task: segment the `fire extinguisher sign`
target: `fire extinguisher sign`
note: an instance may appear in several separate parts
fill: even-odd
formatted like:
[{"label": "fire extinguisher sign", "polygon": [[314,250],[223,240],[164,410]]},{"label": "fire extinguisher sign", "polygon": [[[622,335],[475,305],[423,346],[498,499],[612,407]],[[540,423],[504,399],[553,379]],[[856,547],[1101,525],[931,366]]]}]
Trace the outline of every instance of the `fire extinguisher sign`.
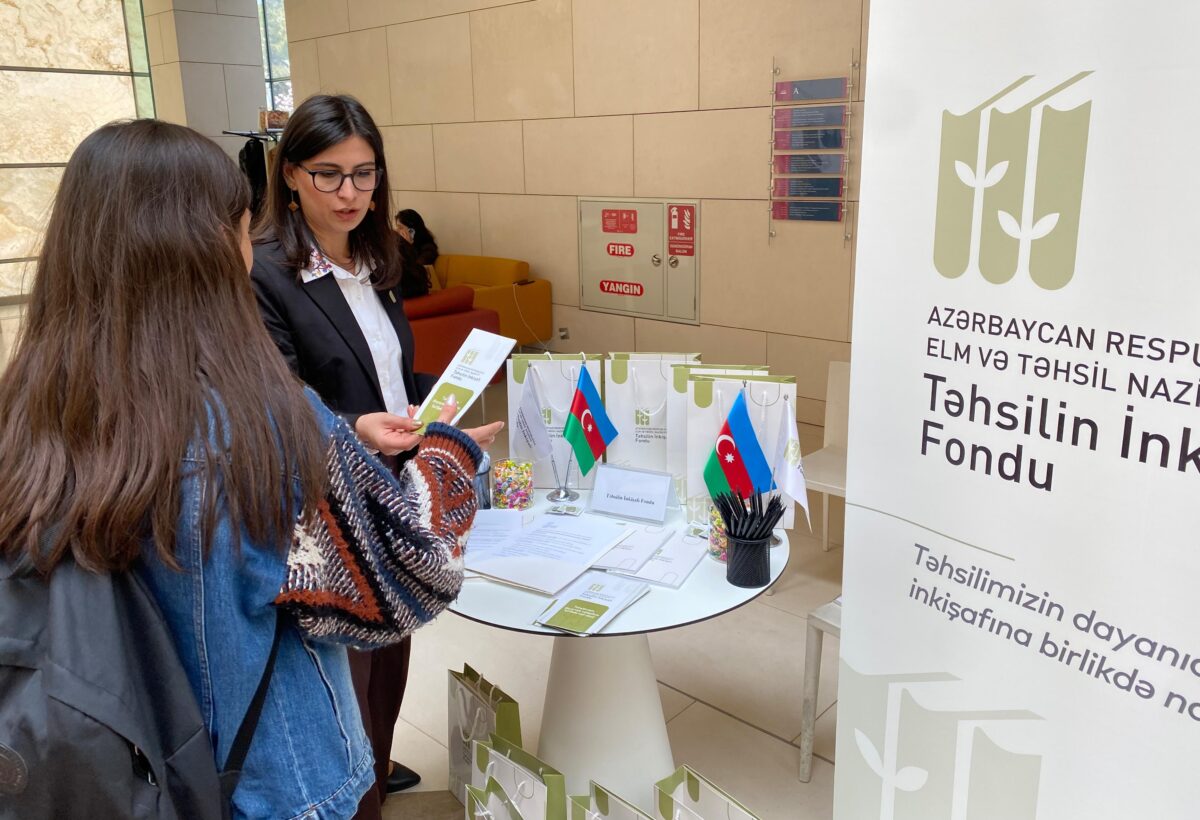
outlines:
[{"label": "fire extinguisher sign", "polygon": [[695,256],[695,205],[667,204],[667,211],[668,228],[667,232],[668,244],[668,253],[673,256]]}]

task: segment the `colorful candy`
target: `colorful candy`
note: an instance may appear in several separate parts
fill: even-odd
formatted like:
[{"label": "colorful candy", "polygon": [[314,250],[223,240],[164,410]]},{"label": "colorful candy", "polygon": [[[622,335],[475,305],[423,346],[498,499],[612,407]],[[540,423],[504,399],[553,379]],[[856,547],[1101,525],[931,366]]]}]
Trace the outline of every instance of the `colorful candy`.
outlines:
[{"label": "colorful candy", "polygon": [[505,459],[495,463],[493,467],[493,507],[499,509],[527,509],[533,504],[533,467],[531,462]]},{"label": "colorful candy", "polygon": [[709,506],[709,519],[708,552],[709,556],[718,561],[724,563],[727,559],[728,541],[724,522],[719,512],[715,506]]}]

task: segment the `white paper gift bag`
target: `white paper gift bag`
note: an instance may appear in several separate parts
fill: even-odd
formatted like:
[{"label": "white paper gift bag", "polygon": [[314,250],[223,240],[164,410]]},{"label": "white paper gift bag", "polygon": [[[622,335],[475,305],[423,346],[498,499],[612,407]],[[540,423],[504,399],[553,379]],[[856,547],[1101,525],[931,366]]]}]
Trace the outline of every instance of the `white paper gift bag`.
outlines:
[{"label": "white paper gift bag", "polygon": [[[553,464],[550,458],[539,459],[512,424],[509,425],[509,459],[533,463],[534,486],[538,488],[556,488],[555,468],[570,488],[591,489],[594,475],[581,476],[570,446],[563,438],[563,431],[578,382],[580,368],[585,365],[598,390],[602,390],[602,357],[598,354],[545,354],[540,356],[528,355],[513,355],[507,363],[507,383],[508,419],[516,419],[525,386],[531,379],[536,381],[542,413],[553,448]],[[618,431],[624,428],[617,423]]]},{"label": "white paper gift bag", "polygon": [[685,765],[676,770],[672,775],[655,783],[657,809],[660,820],[761,820],[758,816],[707,778]]},{"label": "white paper gift bag", "polygon": [[571,812],[569,820],[653,820],[652,815],[647,814],[622,798],[610,792],[592,781],[588,795],[571,797]]},{"label": "white paper gift bag", "polygon": [[527,820],[505,792],[501,784],[492,778],[483,787],[467,786],[465,790],[465,820]]},{"label": "white paper gift bag", "polygon": [[[745,392],[747,408],[759,445],[769,462],[774,458],[781,425],[788,423],[787,403],[794,407],[796,399],[795,377],[789,376],[748,375],[689,376],[687,412],[686,489],[687,500],[685,506],[691,521],[699,522],[697,511],[707,510],[709,499],[702,473],[737,393]],[[779,526],[788,529],[794,526],[795,505],[784,495],[785,512]]]},{"label": "white paper gift bag", "polygon": [[488,741],[473,741],[471,784],[478,787],[492,780],[498,782],[514,805],[526,820],[567,820],[567,800],[565,790],[565,779],[563,775],[517,745],[494,735]]},{"label": "white paper gift bag", "polygon": [[470,666],[465,665],[462,672],[448,671],[448,734],[447,739],[449,774],[449,790],[463,803],[466,799],[465,786],[471,782],[472,742],[478,740],[488,741],[494,734],[517,743],[521,742],[521,733],[518,704],[504,692],[491,684]]},{"label": "white paper gift bag", "polygon": [[605,462],[615,465],[663,472],[667,471],[667,441],[668,435],[667,394],[672,378],[672,364],[694,362],[698,353],[612,353],[604,363],[604,401],[609,418],[624,433],[609,445]]},{"label": "white paper gift bag", "polygon": [[763,365],[716,365],[685,363],[671,365],[671,379],[667,393],[667,464],[665,471],[671,473],[678,480],[677,493],[682,504],[685,494],[683,483],[686,472],[688,377],[693,374],[702,375],[748,374],[765,375],[769,370]]}]

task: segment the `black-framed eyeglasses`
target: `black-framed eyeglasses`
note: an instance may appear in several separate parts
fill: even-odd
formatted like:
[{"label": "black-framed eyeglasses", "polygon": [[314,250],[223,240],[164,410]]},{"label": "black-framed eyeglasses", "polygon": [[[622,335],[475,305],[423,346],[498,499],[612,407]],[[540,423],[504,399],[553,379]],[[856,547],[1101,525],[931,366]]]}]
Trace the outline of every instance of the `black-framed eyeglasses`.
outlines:
[{"label": "black-framed eyeglasses", "polygon": [[358,190],[364,192],[371,192],[378,188],[383,176],[381,171],[376,168],[357,169],[351,172],[347,173],[332,169],[310,170],[301,165],[297,165],[300,169],[311,176],[315,187],[319,192],[330,193],[338,191],[342,186],[346,178],[350,178],[354,187]]}]

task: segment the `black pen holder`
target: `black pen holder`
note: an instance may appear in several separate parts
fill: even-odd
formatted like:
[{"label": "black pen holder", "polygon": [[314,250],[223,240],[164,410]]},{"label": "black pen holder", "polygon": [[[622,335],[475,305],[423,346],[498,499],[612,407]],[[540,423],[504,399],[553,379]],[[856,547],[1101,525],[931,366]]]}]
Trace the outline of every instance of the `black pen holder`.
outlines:
[{"label": "black pen holder", "polygon": [[770,580],[770,537],[757,540],[748,540],[738,539],[731,536],[728,540],[727,557],[727,581],[733,585],[744,588],[756,588],[766,586]]}]

